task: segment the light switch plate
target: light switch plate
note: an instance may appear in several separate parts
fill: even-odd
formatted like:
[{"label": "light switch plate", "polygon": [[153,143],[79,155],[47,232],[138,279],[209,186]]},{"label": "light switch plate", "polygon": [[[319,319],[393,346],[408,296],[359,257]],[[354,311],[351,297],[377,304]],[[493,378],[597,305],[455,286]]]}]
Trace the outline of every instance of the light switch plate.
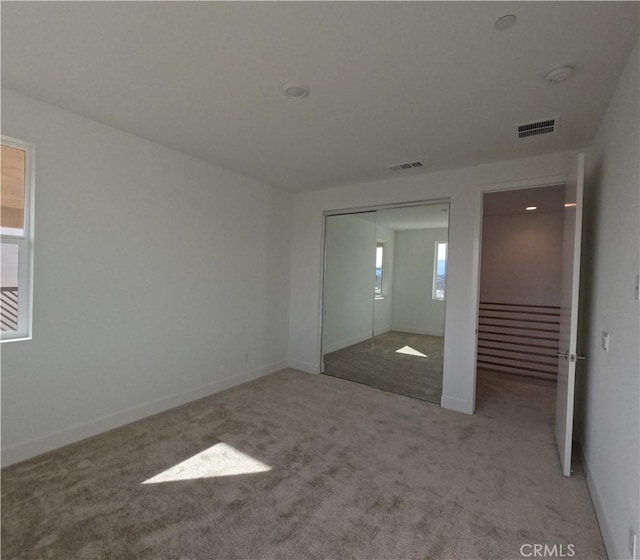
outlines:
[{"label": "light switch plate", "polygon": [[609,333],[603,330],[602,335],[602,347],[605,351],[609,352]]}]

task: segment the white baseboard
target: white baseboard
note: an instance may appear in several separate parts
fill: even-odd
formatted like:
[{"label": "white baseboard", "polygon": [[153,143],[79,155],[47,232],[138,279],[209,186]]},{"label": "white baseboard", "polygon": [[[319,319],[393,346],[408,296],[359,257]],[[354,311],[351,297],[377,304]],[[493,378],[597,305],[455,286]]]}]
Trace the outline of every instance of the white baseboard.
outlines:
[{"label": "white baseboard", "polygon": [[587,485],[589,490],[601,533],[604,542],[608,557],[612,559],[625,558],[629,556],[629,553],[616,550],[615,541],[608,521],[603,503],[597,489],[597,484],[594,480],[580,442],[573,442],[576,446],[582,462],[585,472]]},{"label": "white baseboard", "polygon": [[279,362],[267,366],[218,380],[213,383],[204,386],[127,409],[89,422],[56,432],[9,447],[2,449],[2,467],[7,466],[36,456],[41,454],[124,425],[210,395],[275,372],[287,367],[287,362]]},{"label": "white baseboard", "polygon": [[299,360],[290,359],[288,363],[288,367],[294,369],[304,372],[314,374],[320,374],[320,368],[319,364],[314,364],[306,362],[298,361]]},{"label": "white baseboard", "polygon": [[419,334],[431,336],[438,336],[440,337],[445,335],[442,331],[432,330],[417,329],[408,327],[394,327],[389,330],[397,332],[411,334]]},{"label": "white baseboard", "polygon": [[474,411],[472,403],[466,400],[456,398],[442,395],[441,400],[441,407],[463,413],[468,414],[473,414]]},{"label": "white baseboard", "polygon": [[[362,335],[358,337],[354,337],[347,340],[339,341],[323,347],[323,353],[325,354],[333,352],[371,339],[371,334],[367,333]],[[391,327],[383,327],[375,331],[375,336],[379,336],[392,331]]]},{"label": "white baseboard", "polygon": [[325,354],[333,352],[371,339],[371,332],[355,337],[349,339],[336,342],[323,346],[323,353]]}]

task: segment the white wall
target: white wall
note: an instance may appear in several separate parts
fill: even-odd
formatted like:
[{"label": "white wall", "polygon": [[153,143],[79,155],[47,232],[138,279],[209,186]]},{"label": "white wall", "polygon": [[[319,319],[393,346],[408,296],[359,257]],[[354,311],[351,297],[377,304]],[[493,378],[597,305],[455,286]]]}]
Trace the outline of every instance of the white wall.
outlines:
[{"label": "white wall", "polygon": [[450,199],[449,261],[448,293],[445,327],[445,356],[442,405],[471,414],[475,405],[475,329],[476,323],[481,194],[483,190],[545,185],[564,180],[574,154],[562,153],[426,174],[416,174],[379,181],[302,193],[294,195],[290,324],[290,365],[315,374],[320,371],[320,333],[322,252],[323,240],[323,211],[438,199]]},{"label": "white wall", "polygon": [[287,358],[291,195],[185,155],[4,89],[2,103],[2,133],[36,144],[35,266],[33,340],[2,343],[2,443],[4,464],[24,458],[284,367]]},{"label": "white wall", "polygon": [[[640,443],[639,414],[640,406],[639,303],[634,297],[635,276],[640,272],[640,248],[639,93],[639,54],[636,44],[594,141],[590,170],[587,176],[585,204],[583,267],[583,306],[580,321],[584,333],[582,350],[588,357],[577,374],[579,396],[577,421],[581,443],[590,476],[589,483],[610,558],[630,558],[628,540],[630,527],[640,535]],[[605,352],[600,346],[602,330],[610,333],[610,352]]]},{"label": "white wall", "polygon": [[396,232],[396,255],[395,278],[393,298],[392,328],[396,331],[440,336],[444,335],[444,324],[445,302],[432,299],[435,245],[439,241],[447,241],[448,232],[446,228],[434,228],[417,230],[404,230]]},{"label": "white wall", "polygon": [[485,215],[483,219],[480,298],[482,302],[517,303],[532,305],[560,305],[560,293],[563,227],[563,212],[534,212],[506,215]]}]

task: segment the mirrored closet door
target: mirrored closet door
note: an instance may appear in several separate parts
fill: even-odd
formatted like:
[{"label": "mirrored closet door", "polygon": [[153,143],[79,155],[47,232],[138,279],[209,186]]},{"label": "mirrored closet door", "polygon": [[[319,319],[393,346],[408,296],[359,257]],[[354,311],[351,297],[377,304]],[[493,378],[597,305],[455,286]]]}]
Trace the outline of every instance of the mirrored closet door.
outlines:
[{"label": "mirrored closet door", "polygon": [[323,373],[389,391],[440,404],[442,389],[448,226],[448,203],[438,203],[327,216],[325,230],[325,253],[322,342],[323,346]]}]

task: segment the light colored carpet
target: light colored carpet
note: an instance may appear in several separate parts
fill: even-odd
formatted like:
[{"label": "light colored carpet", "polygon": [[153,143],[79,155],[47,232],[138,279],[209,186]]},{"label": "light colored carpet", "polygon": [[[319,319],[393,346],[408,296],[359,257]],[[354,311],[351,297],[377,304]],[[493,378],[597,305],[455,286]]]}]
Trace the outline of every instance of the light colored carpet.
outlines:
[{"label": "light colored carpet", "polygon": [[[370,340],[324,355],[325,374],[365,384],[380,389],[440,404],[442,391],[444,337],[390,331],[375,337],[373,347]],[[425,354],[426,357],[400,353],[397,350],[407,348]]]},{"label": "light colored carpet", "polygon": [[[575,560],[606,558],[584,477],[563,478],[552,439],[552,393],[549,388],[495,379],[480,380],[478,414],[469,417],[424,402],[334,378],[286,370],[5,469],[2,474],[2,558],[17,559],[316,559],[484,558],[494,560],[520,558],[519,547],[525,543],[575,544]],[[227,474],[234,464],[250,474],[142,484],[150,479],[193,476],[202,465]],[[222,447],[224,452],[209,464],[205,455],[175,471],[167,470],[208,449],[211,457]]]}]

